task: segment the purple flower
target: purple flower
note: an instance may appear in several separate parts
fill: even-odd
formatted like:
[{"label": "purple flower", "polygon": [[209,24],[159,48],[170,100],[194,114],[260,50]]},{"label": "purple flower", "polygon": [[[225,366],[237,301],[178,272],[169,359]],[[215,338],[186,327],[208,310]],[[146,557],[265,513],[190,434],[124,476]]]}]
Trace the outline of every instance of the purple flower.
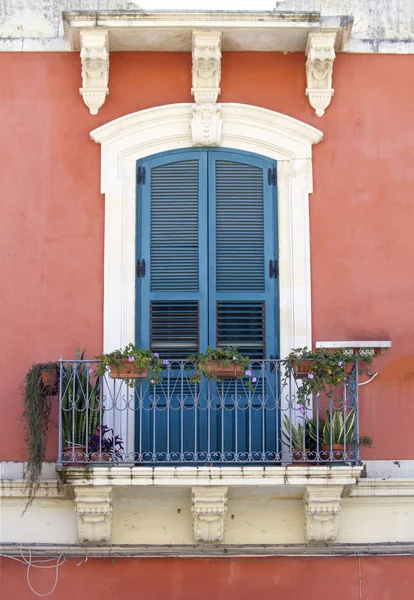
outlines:
[{"label": "purple flower", "polygon": [[158,359],[159,358],[159,354],[158,353],[154,353],[154,357]]},{"label": "purple flower", "polygon": [[92,374],[93,373],[93,369],[91,368],[89,368],[89,374]]},{"label": "purple flower", "polygon": [[128,361],[130,362],[134,362],[134,357],[132,356],[128,356]]},{"label": "purple flower", "polygon": [[245,371],[245,375],[249,377],[251,377],[253,374],[253,372],[249,369]]},{"label": "purple flower", "polygon": [[155,384],[155,380],[151,379],[150,382],[151,384]]},{"label": "purple flower", "polygon": [[253,383],[257,382],[257,378],[255,377],[253,377],[252,380]]},{"label": "purple flower", "polygon": [[305,409],[304,409],[303,405],[300,405],[299,410],[300,414],[304,414],[305,413]]},{"label": "purple flower", "polygon": [[320,395],[319,391],[316,395],[318,398]]},{"label": "purple flower", "polygon": [[169,364],[169,360],[165,359],[162,361],[164,365],[168,365]]},{"label": "purple flower", "polygon": [[339,363],[338,361],[338,366],[341,367],[343,363],[341,360]]},{"label": "purple flower", "polygon": [[315,376],[311,373],[309,373],[307,377],[309,379],[313,379],[314,377]]}]

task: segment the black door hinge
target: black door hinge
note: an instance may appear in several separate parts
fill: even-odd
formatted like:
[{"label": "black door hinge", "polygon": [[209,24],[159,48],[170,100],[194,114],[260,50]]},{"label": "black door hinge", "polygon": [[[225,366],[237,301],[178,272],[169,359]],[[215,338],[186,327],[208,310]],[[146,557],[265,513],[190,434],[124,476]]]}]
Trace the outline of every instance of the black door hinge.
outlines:
[{"label": "black door hinge", "polygon": [[275,167],[271,168],[268,168],[268,184],[272,186],[277,186],[277,168]]},{"label": "black door hinge", "polygon": [[141,278],[145,277],[146,271],[146,266],[145,259],[137,259],[136,266],[136,277],[138,278],[143,277]]},{"label": "black door hinge", "polygon": [[137,185],[143,185],[145,184],[146,176],[146,168],[144,167],[138,167],[137,170]]},{"label": "black door hinge", "polygon": [[273,260],[269,260],[269,277],[277,279],[279,275],[279,264],[277,259]]}]

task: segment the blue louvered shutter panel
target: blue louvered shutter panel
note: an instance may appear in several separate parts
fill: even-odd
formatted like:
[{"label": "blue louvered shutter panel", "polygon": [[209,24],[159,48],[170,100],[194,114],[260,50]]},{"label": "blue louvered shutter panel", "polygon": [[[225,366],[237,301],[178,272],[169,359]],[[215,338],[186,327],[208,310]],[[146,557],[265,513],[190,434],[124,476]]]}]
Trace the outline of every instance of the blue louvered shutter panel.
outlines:
[{"label": "blue louvered shutter panel", "polygon": [[207,334],[207,314],[199,308],[207,306],[207,258],[205,250],[207,244],[205,225],[207,217],[206,152],[194,153],[192,151],[160,155],[141,161],[140,166],[145,169],[145,184],[138,188],[138,217],[140,223],[137,229],[140,233],[137,239],[137,257],[142,256],[146,262],[146,276],[138,280],[137,297],[141,304],[137,313],[140,317],[137,321],[137,339],[142,346],[150,347],[154,351],[167,358],[184,358],[189,354],[198,351]]},{"label": "blue louvered shutter panel", "polygon": [[276,355],[278,344],[276,329],[277,284],[275,279],[270,279],[266,265],[277,258],[277,233],[276,188],[268,183],[268,169],[274,169],[275,161],[253,155],[220,150],[210,152],[209,159],[209,316],[210,343],[219,346],[237,346],[244,354],[257,359]]}]

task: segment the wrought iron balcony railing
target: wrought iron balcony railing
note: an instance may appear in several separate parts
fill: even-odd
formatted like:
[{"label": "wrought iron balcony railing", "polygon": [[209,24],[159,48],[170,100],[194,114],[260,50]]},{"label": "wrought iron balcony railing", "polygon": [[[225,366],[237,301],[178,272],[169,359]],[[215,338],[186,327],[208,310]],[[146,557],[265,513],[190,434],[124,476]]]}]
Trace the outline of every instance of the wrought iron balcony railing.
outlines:
[{"label": "wrought iron balcony railing", "polygon": [[251,361],[252,377],[194,381],[195,366],[185,361],[169,361],[156,384],[147,379],[125,380],[94,376],[97,361],[61,360],[59,382],[59,464],[65,466],[122,465],[232,465],[341,464],[354,464],[359,461],[358,400],[358,370],[356,366],[338,387],[327,386],[325,391],[299,405],[297,395],[301,381],[290,372],[286,375],[285,362],[278,360]]}]

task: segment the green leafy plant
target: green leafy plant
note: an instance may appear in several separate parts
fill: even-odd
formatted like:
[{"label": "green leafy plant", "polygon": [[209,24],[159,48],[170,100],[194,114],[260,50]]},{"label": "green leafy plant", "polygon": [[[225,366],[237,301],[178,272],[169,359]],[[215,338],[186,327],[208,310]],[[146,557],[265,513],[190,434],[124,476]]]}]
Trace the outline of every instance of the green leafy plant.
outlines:
[{"label": "green leafy plant", "polygon": [[[371,366],[373,362],[373,353],[368,349],[356,355],[345,349],[339,350],[321,349],[314,352],[305,348],[293,349],[286,359],[283,385],[287,383],[291,375],[301,379],[301,385],[297,387],[296,392],[297,403],[303,406],[307,406],[311,395],[331,394],[333,390],[348,382],[351,370],[354,365],[358,364],[359,374],[363,372],[362,366]],[[301,374],[301,364],[304,368]]]},{"label": "green leafy plant", "polygon": [[[105,375],[110,367],[116,368],[119,372],[122,366],[121,359],[125,359],[136,367],[139,372],[148,369],[148,373],[151,383],[158,383],[160,380],[160,374],[165,367],[169,364],[168,360],[161,360],[158,353],[154,353],[147,349],[138,349],[131,342],[122,350],[116,350],[110,353],[105,353],[95,357],[97,359],[101,361],[95,370],[94,375],[99,377]],[[132,388],[135,384],[134,379],[125,378],[125,380]]]},{"label": "green leafy plant", "polygon": [[51,400],[50,391],[42,382],[42,371],[58,370],[58,363],[51,362],[33,364],[25,376],[20,386],[23,404],[23,419],[25,431],[25,439],[27,455],[26,478],[28,494],[28,500],[25,511],[31,504],[39,487],[43,463],[45,459],[45,455],[49,431],[51,408]]},{"label": "green leafy plant", "polygon": [[90,379],[90,371],[83,361],[84,353],[80,356],[78,350],[77,355],[77,362],[69,363],[63,368],[62,385],[62,431],[63,443],[68,446],[77,445],[85,446],[87,437],[88,440],[100,423],[103,412],[103,408],[100,403],[100,385],[99,378],[94,385]]},{"label": "green leafy plant", "polygon": [[283,444],[289,446],[291,445],[293,449],[301,450],[305,449],[314,451],[315,441],[311,434],[311,420],[305,419],[303,423],[299,423],[296,427],[292,421],[286,414],[284,420],[283,436],[286,440],[282,440]]},{"label": "green leafy plant", "polygon": [[320,446],[340,445],[349,444],[353,441],[356,423],[356,408],[352,408],[344,418],[343,410],[337,409],[332,410],[332,415],[328,409],[325,419],[319,415],[319,427],[316,426],[316,419],[310,421],[309,432],[314,441],[316,442],[319,434],[319,442]]},{"label": "green leafy plant", "polygon": [[[229,367],[239,367],[240,374],[236,377],[240,379],[248,376],[250,380],[254,381],[253,373],[249,368],[249,357],[241,355],[237,347],[213,348],[207,347],[206,352],[197,354],[190,355],[187,360],[195,365],[196,370],[195,374],[191,377],[191,382],[201,382],[202,378],[206,377],[214,380],[218,380],[217,373],[221,369]],[[213,363],[220,366],[218,370],[211,367]]]}]

